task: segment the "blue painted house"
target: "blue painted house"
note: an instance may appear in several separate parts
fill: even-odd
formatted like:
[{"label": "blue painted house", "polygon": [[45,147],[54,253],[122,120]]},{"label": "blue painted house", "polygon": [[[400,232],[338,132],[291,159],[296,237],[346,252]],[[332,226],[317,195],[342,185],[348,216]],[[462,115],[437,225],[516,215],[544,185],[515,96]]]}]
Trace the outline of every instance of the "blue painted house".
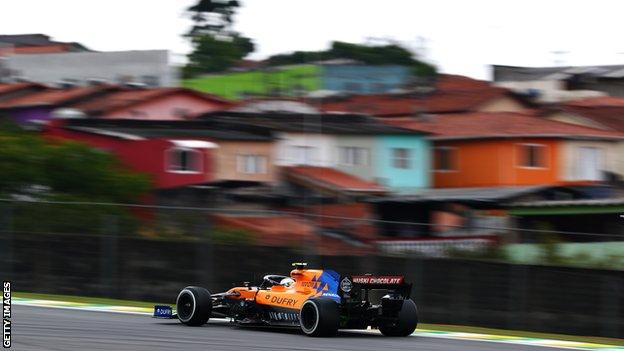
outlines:
[{"label": "blue painted house", "polygon": [[404,88],[408,84],[411,77],[410,67],[397,65],[369,65],[353,63],[347,64],[320,63],[320,67],[321,85],[322,89],[340,92],[345,92],[357,94],[369,94],[386,93],[394,89]]},{"label": "blue painted house", "polygon": [[372,163],[373,171],[377,178],[377,182],[397,193],[415,193],[431,185],[430,169],[431,161],[431,143],[421,134],[411,134],[395,135],[389,134],[375,137],[375,158]]}]

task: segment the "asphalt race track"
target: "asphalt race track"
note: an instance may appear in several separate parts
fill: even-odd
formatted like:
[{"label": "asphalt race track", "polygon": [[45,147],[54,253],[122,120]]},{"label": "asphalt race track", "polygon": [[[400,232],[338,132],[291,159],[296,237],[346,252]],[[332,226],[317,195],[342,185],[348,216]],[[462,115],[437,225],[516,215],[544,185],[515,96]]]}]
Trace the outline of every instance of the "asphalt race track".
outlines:
[{"label": "asphalt race track", "polygon": [[415,336],[404,338],[389,338],[377,333],[362,331],[343,331],[335,338],[312,338],[302,335],[299,331],[258,328],[237,328],[222,322],[212,322],[202,327],[187,327],[174,320],[161,320],[142,315],[85,311],[14,305],[13,310],[13,350],[64,350],[197,350],[327,350],[387,351],[393,350],[454,351],[535,351],[562,350],[560,349],[474,341],[467,341],[421,337]]}]

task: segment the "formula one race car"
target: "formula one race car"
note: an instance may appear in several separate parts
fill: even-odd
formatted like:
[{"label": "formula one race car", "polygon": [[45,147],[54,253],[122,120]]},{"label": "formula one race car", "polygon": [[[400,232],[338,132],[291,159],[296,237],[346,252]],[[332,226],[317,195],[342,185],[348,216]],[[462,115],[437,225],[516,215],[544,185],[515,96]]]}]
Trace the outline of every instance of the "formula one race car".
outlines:
[{"label": "formula one race car", "polygon": [[[369,327],[378,328],[385,336],[407,336],[413,333],[418,323],[416,304],[410,299],[411,284],[405,284],[403,276],[374,276],[370,275],[342,276],[331,270],[306,269],[306,263],[296,263],[289,276],[275,275],[265,275],[260,286],[251,286],[246,282],[243,287],[235,287],[226,292],[212,295],[204,288],[192,286],[182,289],[176,299],[176,314],[170,306],[155,306],[154,317],[165,318],[177,318],[184,324],[191,326],[199,326],[205,324],[210,317],[227,318],[239,325],[298,327],[308,336],[331,336],[336,334],[338,329],[365,329]],[[373,294],[378,295],[377,302],[373,303]]]}]

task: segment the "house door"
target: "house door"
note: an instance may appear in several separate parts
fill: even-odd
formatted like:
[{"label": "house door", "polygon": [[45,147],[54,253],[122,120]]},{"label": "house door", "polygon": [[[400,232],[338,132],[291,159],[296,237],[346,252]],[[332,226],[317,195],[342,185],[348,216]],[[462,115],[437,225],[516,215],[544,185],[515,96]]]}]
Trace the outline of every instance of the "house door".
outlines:
[{"label": "house door", "polygon": [[578,167],[579,165],[579,180],[591,180],[595,181],[602,180],[603,177],[602,172],[602,156],[601,149],[594,147],[581,147],[580,150]]}]

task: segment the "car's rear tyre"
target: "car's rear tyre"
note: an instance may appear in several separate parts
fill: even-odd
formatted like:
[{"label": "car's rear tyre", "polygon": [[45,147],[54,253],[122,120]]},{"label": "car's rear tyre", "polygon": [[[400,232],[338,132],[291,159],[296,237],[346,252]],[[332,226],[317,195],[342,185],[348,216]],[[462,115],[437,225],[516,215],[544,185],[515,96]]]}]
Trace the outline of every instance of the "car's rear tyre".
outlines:
[{"label": "car's rear tyre", "polygon": [[403,303],[396,320],[380,325],[379,329],[383,335],[388,336],[404,337],[412,334],[416,329],[418,322],[418,318],[416,304],[410,299],[405,299]]},{"label": "car's rear tyre", "polygon": [[189,326],[200,326],[206,323],[210,317],[212,309],[212,300],[209,291],[200,287],[190,286],[181,290],[176,301],[177,315],[180,322]]},{"label": "car's rear tyre", "polygon": [[339,325],[340,317],[339,306],[334,300],[323,298],[317,298],[313,299],[308,299],[301,308],[300,313],[300,325],[303,332],[309,336],[331,336],[336,335]]}]

